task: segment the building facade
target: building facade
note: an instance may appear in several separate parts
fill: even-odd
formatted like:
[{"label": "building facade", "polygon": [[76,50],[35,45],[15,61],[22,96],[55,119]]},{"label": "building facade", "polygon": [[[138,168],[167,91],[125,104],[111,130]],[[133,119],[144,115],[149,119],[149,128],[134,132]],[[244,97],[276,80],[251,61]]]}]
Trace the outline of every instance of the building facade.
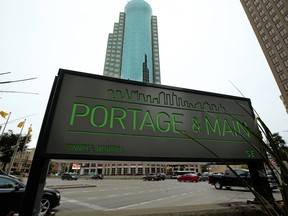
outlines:
[{"label": "building facade", "polygon": [[288,0],[240,0],[261,47],[267,60],[276,82],[281,93],[280,98],[282,100],[287,112],[288,112]]},{"label": "building facade", "polygon": [[113,33],[109,33],[106,53],[105,62],[103,75],[113,77],[149,83],[161,84],[158,34],[157,16],[152,16],[152,10],[149,4],[143,0],[130,0],[125,7],[125,12],[121,12],[119,16],[119,22],[114,24]]}]

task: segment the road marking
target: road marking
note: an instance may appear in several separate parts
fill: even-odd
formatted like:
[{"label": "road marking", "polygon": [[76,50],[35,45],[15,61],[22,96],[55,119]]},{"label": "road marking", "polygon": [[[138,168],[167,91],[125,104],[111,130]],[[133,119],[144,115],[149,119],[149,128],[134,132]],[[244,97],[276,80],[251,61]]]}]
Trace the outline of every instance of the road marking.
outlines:
[{"label": "road marking", "polygon": [[61,197],[62,201],[63,201],[79,205],[95,210],[106,210],[106,208],[96,205],[88,203],[82,202],[78,200],[68,199],[64,197]]},{"label": "road marking", "polygon": [[102,211],[109,211],[120,210],[133,207],[136,206],[148,204],[156,201],[162,201],[167,199],[174,198],[181,196],[184,196],[188,194],[186,193],[182,193],[184,194],[175,195],[167,197],[160,198],[153,200],[137,203],[129,205],[116,208],[106,209]]}]

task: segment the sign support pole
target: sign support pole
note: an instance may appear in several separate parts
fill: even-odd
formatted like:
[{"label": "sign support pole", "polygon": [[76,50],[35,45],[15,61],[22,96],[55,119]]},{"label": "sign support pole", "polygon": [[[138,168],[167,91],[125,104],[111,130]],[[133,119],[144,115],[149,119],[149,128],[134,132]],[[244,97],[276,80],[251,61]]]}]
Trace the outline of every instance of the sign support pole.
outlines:
[{"label": "sign support pole", "polygon": [[251,176],[252,186],[258,194],[259,194],[269,203],[273,203],[275,200],[273,196],[272,191],[269,184],[266,174],[263,162],[248,162],[248,166],[250,173]]},{"label": "sign support pole", "polygon": [[43,191],[46,182],[46,178],[49,166],[50,158],[43,156],[46,148],[45,138],[46,140],[48,135],[47,132],[50,125],[51,116],[51,112],[53,112],[54,100],[55,95],[57,91],[58,78],[56,77],[53,84],[47,107],[41,128],[40,133],[37,144],[32,163],[25,191],[24,197],[20,211],[18,216],[25,216],[29,215],[34,216],[38,216],[40,212],[40,208]]}]

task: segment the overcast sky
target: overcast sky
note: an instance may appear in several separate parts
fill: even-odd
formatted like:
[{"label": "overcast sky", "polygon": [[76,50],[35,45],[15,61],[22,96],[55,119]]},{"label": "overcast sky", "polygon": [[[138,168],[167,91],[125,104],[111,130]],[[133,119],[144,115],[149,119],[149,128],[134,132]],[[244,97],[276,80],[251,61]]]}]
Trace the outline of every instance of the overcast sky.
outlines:
[{"label": "overcast sky", "polygon": [[[60,68],[102,75],[104,64],[108,34],[113,32],[114,22],[118,22],[119,13],[124,11],[127,0],[25,0],[0,0],[0,73],[11,72],[10,74],[0,76],[2,82],[4,81],[37,77],[37,79],[31,81],[0,85],[0,111],[11,112],[10,121],[5,130],[11,129],[16,133],[21,132],[17,125],[22,120],[27,119],[22,133],[27,134],[28,128],[32,123],[32,141],[28,147],[36,146],[42,122],[53,81]],[[260,46],[239,0],[147,0],[158,19],[161,82],[165,85],[238,96],[242,96],[231,82],[247,97],[251,99],[254,108],[270,128],[272,132],[279,132],[288,143],[288,135],[287,114],[279,97],[280,93]],[[21,91],[38,93],[38,95],[26,94],[4,93],[2,91]],[[6,120],[0,116],[0,123],[3,127]]]}]

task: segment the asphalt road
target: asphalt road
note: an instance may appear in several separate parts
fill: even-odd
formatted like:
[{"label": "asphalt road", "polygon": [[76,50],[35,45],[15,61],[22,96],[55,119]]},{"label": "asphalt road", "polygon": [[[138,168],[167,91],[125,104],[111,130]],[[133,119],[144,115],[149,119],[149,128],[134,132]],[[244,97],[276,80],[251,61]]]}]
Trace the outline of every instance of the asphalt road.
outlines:
[{"label": "asphalt road", "polygon": [[[83,211],[93,211],[97,210],[104,211],[112,211],[134,209],[157,208],[163,207],[180,206],[222,203],[233,202],[245,202],[254,198],[253,197],[252,193],[242,188],[232,188],[232,190],[217,190],[206,182],[191,183],[189,182],[177,182],[177,180],[172,179],[168,179],[164,181],[144,181],[140,179],[117,180],[113,179],[95,180],[90,180],[80,179],[76,181],[63,181],[60,179],[48,179],[46,181],[47,186],[57,185],[62,197],[60,206],[53,210],[57,213],[61,213]],[[62,187],[67,185],[71,186],[84,185],[91,185],[95,187],[80,187],[64,188]],[[280,194],[278,190],[273,194],[276,199],[280,199]]]}]

